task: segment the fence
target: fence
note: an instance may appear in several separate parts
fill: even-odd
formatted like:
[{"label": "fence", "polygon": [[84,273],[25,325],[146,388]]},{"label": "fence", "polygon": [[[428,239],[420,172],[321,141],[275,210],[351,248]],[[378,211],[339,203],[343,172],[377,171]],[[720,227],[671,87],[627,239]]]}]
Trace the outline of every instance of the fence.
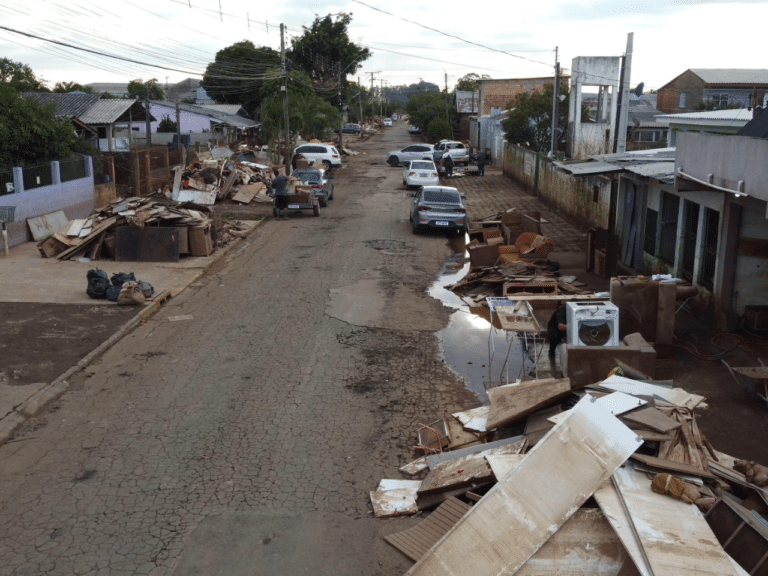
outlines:
[{"label": "fence", "polygon": [[0,196],[13,193],[14,189],[13,181],[13,174],[12,170],[7,172],[0,172]]},{"label": "fence", "polygon": [[26,167],[22,168],[23,180],[23,190],[29,190],[43,186],[48,186],[53,184],[52,165],[47,163],[41,165]]},{"label": "fence", "polygon": [[82,156],[76,156],[59,162],[60,176],[60,181],[65,182],[86,177],[86,169],[84,159]]}]

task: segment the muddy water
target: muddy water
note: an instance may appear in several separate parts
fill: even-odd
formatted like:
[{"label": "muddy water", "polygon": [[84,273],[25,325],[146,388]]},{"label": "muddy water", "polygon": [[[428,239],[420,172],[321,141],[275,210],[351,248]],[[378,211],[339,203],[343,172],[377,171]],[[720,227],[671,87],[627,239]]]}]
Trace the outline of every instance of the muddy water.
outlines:
[{"label": "muddy water", "polygon": [[479,396],[483,402],[487,402],[486,387],[514,381],[527,375],[533,370],[533,364],[522,340],[515,334],[506,334],[498,328],[492,331],[489,319],[489,309],[484,307],[470,307],[458,296],[444,287],[458,281],[466,275],[469,269],[469,260],[462,244],[453,248],[457,251],[443,266],[434,283],[427,292],[431,296],[454,310],[447,327],[437,333],[443,357],[446,363],[465,380],[467,386]]}]

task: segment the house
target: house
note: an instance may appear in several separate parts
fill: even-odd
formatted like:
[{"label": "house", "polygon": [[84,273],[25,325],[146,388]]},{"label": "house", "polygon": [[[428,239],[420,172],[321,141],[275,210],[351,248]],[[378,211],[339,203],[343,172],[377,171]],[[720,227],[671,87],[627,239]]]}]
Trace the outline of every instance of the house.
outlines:
[{"label": "house", "polygon": [[457,137],[460,140],[470,140],[470,118],[477,115],[479,100],[479,92],[473,91],[455,90],[456,110],[459,120],[459,133]]},{"label": "house", "polygon": [[79,127],[87,131],[98,140],[94,143],[102,150],[111,152],[119,148],[125,150],[130,149],[130,138],[125,138],[119,141],[115,138],[118,127],[128,127],[133,123],[146,122],[146,109],[141,102],[131,99],[101,99],[100,94],[68,93],[23,93],[24,97],[33,98],[42,103],[54,102],[56,106],[56,116],[70,119]]},{"label": "house", "polygon": [[732,109],[692,112],[676,114],[661,115],[656,118],[658,123],[669,127],[669,134],[668,141],[671,146],[676,146],[678,135],[682,132],[701,132],[717,134],[729,134],[734,135],[752,119],[752,111],[745,108]]},{"label": "house", "polygon": [[101,95],[102,94],[108,93],[113,96],[124,98],[129,97],[128,88],[128,83],[90,83],[85,86],[89,87],[93,89],[93,93]]},{"label": "house", "polygon": [[510,115],[510,110],[505,110],[492,116],[479,118],[475,117],[470,118],[470,143],[476,149],[485,149],[490,150],[491,157],[490,158],[491,163],[496,163],[495,160],[501,158],[503,154],[506,132],[503,127],[503,123]]},{"label": "house", "polygon": [[[504,112],[519,94],[538,92],[543,92],[546,85],[553,83],[554,79],[550,77],[512,79],[499,79],[495,80],[487,79],[480,81],[478,113],[480,117],[492,116]],[[567,86],[568,78],[563,76],[560,81]]]},{"label": "house", "polygon": [[627,130],[627,151],[642,150],[666,146],[668,139],[668,126],[658,122],[657,117],[664,114],[655,107],[655,94],[637,97],[634,93],[630,93],[629,98]]},{"label": "house", "polygon": [[658,90],[658,109],[668,114],[691,112],[708,105],[721,109],[735,105],[746,108],[763,101],[765,91],[768,87],[768,69],[688,69]]}]

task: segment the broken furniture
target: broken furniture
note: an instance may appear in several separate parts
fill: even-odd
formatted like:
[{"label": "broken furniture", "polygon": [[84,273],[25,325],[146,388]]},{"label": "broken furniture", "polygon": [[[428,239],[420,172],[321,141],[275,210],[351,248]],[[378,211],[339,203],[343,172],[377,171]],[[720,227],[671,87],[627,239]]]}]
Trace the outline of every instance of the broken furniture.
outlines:
[{"label": "broken furniture", "polygon": [[746,392],[753,394],[763,401],[768,405],[768,369],[760,359],[761,366],[755,367],[731,367],[724,358],[720,361],[725,365],[736,382],[745,389]]}]

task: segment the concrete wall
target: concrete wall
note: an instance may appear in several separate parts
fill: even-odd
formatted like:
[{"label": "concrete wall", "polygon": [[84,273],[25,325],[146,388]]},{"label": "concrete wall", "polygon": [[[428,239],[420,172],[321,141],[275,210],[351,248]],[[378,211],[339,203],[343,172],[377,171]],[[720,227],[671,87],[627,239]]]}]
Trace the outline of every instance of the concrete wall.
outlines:
[{"label": "concrete wall", "polygon": [[592,228],[607,228],[610,204],[610,180],[598,176],[588,177],[576,177],[555,166],[550,159],[543,156],[538,156],[538,180],[536,174],[537,154],[521,147],[506,143],[502,162],[504,174],[519,183],[532,194],[537,194],[540,199],[584,230]]},{"label": "concrete wall", "polygon": [[[618,89],[620,65],[620,57],[577,57],[572,60],[571,91],[569,106],[567,153],[573,159],[585,158],[590,155],[608,153],[612,152],[618,102]],[[600,113],[595,123],[581,123],[581,111],[584,87],[597,86],[599,90],[598,96]]]},{"label": "concrete wall", "polygon": [[[16,206],[14,222],[8,225],[9,246],[16,246],[32,240],[32,236],[26,223],[26,219],[57,211],[63,210],[68,219],[84,218],[91,214],[94,208],[94,187],[92,161],[91,157],[85,157],[86,167],[86,177],[61,183],[58,174],[54,175],[54,184],[24,191],[21,181],[21,169],[15,167],[14,171],[16,192],[0,197],[0,206]],[[53,162],[52,170],[57,169],[59,162]]]}]

